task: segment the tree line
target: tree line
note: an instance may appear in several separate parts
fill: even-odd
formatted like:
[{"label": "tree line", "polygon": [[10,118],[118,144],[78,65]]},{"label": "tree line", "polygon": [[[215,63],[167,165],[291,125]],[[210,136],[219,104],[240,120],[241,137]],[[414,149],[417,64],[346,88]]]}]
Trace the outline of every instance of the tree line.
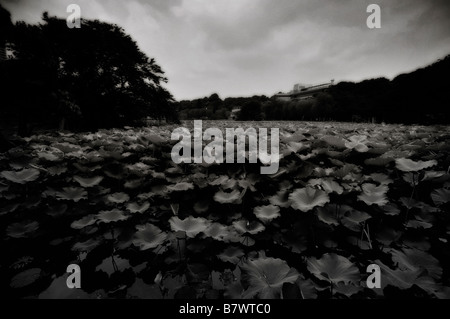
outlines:
[{"label": "tree line", "polygon": [[216,94],[203,98],[190,101],[183,101],[176,103],[181,119],[231,119],[233,109],[240,109],[235,114],[237,120],[282,120],[335,121],[420,124],[450,124],[450,95],[448,91],[448,81],[447,77],[450,72],[450,55],[432,64],[407,74],[402,74],[391,80],[384,78],[369,79],[357,83],[353,82],[341,82],[331,87],[325,92],[317,94],[313,99],[303,100],[280,101],[273,97],[257,96],[242,98],[227,98],[223,100]]},{"label": "tree line", "polygon": [[122,28],[117,25],[95,20],[81,20],[81,28],[67,28],[66,20],[44,14],[42,18],[43,22],[35,25],[22,22],[12,23],[10,13],[0,5],[0,46],[8,43],[16,58],[0,62],[0,82],[1,92],[0,114],[2,126],[11,125],[16,126],[19,135],[24,136],[31,134],[35,128],[82,130],[93,130],[101,128],[121,127],[125,125],[140,125],[148,117],[161,120],[177,121],[177,114],[173,97],[163,85],[167,80],[161,67],[151,58],[141,51],[136,43]]}]

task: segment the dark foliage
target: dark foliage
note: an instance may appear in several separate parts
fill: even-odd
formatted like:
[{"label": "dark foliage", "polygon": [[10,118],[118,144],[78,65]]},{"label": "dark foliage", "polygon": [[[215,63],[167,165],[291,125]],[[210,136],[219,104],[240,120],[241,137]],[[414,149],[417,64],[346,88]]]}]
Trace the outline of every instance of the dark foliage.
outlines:
[{"label": "dark foliage", "polygon": [[261,106],[259,102],[254,100],[251,100],[243,105],[238,116],[238,120],[261,120],[262,116],[261,115]]},{"label": "dark foliage", "polygon": [[[188,100],[184,100],[177,103],[177,108],[179,112],[180,119],[210,119],[214,120],[225,119],[229,119],[232,115],[232,111],[235,109],[240,109],[249,104],[258,105],[251,113],[251,117],[244,119],[247,120],[259,120],[263,118],[263,114],[260,114],[255,117],[254,112],[260,112],[260,108],[269,101],[269,98],[265,96],[239,97],[235,98],[231,97],[221,100],[219,96],[215,93],[208,97],[206,97],[189,101]],[[242,117],[238,111],[237,118]]]},{"label": "dark foliage", "polygon": [[264,96],[256,96],[249,98],[228,98],[222,101],[215,94],[208,98],[198,99],[191,101],[182,101],[177,104],[182,119],[229,119],[232,109],[240,109],[237,120],[294,120],[372,122],[434,124],[450,124],[450,96],[447,91],[448,81],[446,77],[450,72],[450,55],[430,65],[407,74],[402,74],[391,80],[385,78],[369,79],[358,83],[348,82],[341,82],[331,88],[326,92],[319,93],[311,99],[301,100],[281,101],[274,98],[270,99]]},{"label": "dark foliage", "polygon": [[140,124],[142,119],[147,118],[177,120],[172,96],[161,84],[167,81],[160,66],[139,49],[135,41],[119,26],[95,20],[82,20],[80,28],[68,28],[65,20],[43,14],[43,23],[33,26],[20,21],[10,28],[6,36],[14,49],[15,59],[4,61],[0,64],[2,95],[3,102],[1,108],[2,118],[18,123],[18,133],[23,136],[30,134],[33,125],[48,128],[71,129],[95,129]]}]

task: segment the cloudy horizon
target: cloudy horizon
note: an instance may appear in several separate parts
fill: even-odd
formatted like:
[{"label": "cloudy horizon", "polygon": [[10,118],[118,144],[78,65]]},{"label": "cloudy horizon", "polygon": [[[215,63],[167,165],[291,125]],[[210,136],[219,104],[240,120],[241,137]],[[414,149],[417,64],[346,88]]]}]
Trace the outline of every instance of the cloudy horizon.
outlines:
[{"label": "cloudy horizon", "polygon": [[[39,23],[44,11],[62,18],[67,17],[66,8],[71,3],[79,4],[83,18],[100,20],[118,24],[136,41],[143,52],[155,59],[165,72],[170,82],[165,85],[177,100],[198,98],[218,93],[221,98],[241,96],[264,95],[270,96],[280,91],[290,91],[295,83],[316,84],[331,81],[359,81],[370,78],[385,77],[391,79],[401,73],[406,73],[427,65],[450,54],[450,1],[442,0],[425,1],[415,0],[399,0],[394,2],[389,0],[303,1],[281,0],[151,0],[111,1],[73,0],[0,0],[1,4],[10,11],[13,22]],[[371,2],[381,6],[381,29],[369,29],[366,24],[367,15],[366,8]]]}]

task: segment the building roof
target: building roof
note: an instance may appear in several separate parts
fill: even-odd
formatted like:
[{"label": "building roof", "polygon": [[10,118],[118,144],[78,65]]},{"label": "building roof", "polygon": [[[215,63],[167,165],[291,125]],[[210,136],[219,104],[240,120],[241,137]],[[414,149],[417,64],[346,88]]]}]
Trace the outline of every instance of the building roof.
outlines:
[{"label": "building roof", "polygon": [[283,98],[281,97],[297,98],[309,96],[323,91],[327,89],[333,85],[335,80],[331,80],[331,82],[317,85],[314,85],[306,87],[301,87],[300,90],[298,85],[294,85],[294,89],[288,93],[283,93],[281,92],[274,95],[276,97]]}]

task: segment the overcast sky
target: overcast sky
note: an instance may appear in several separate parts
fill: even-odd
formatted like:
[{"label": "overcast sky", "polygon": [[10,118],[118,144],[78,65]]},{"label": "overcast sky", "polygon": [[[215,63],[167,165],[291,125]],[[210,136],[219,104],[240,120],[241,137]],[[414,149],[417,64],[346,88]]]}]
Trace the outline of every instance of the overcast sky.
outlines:
[{"label": "overcast sky", "polygon": [[[205,0],[23,0],[0,0],[4,7],[10,11],[13,21],[23,20],[30,23],[40,22],[43,11],[62,17],[67,17],[66,8],[69,3],[79,4],[83,18],[101,20],[118,24],[128,32],[147,55],[154,58],[166,73],[169,82],[166,86],[177,100],[207,96],[215,92],[223,98],[230,96],[247,96],[263,94],[270,96],[279,91],[289,91],[295,83],[318,84],[334,79],[338,82],[345,80],[355,81],[382,76],[390,78],[428,64],[450,53],[450,0]],[[371,2],[381,6],[381,29],[369,29],[366,24],[367,7]]]}]

